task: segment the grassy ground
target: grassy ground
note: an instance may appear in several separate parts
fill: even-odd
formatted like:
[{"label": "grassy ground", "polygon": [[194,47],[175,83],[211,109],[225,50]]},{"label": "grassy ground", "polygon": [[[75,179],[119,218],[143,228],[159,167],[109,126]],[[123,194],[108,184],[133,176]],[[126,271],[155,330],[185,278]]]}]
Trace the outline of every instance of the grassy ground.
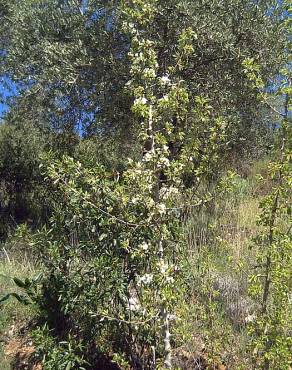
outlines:
[{"label": "grassy ground", "polygon": [[[254,251],[249,248],[253,237],[258,231],[256,220],[259,213],[259,202],[266,189],[259,188],[255,180],[255,173],[260,172],[261,165],[259,169],[252,169],[249,179],[239,178],[234,191],[228,196],[215,202],[212,209],[206,209],[192,215],[187,221],[186,228],[187,249],[185,259],[186,265],[184,278],[188,281],[188,292],[182,291],[183,298],[177,305],[177,316],[181,318],[173,334],[179,348],[177,357],[183,356],[182,363],[197,358],[203,354],[205,360],[214,368],[218,365],[224,363],[231,369],[244,370],[250,368],[246,358],[247,327],[245,323],[246,317],[252,313],[252,305],[247,294],[248,280],[248,273],[254,263]],[[29,258],[19,257],[25,253],[20,253],[18,248],[0,245],[0,297],[8,292],[17,291],[12,277],[24,278],[36,275],[36,268]],[[15,300],[10,300],[0,308],[0,338],[2,342],[22,326],[34,316],[31,309],[22,305]],[[0,370],[10,369],[9,362],[4,355],[0,341]]]},{"label": "grassy ground", "polygon": [[183,353],[190,358],[194,353],[194,349],[199,353],[204,353],[210,365],[217,369],[216,364],[224,363],[231,369],[248,369],[250,365],[246,353],[246,344],[248,337],[247,319],[253,311],[253,304],[248,295],[248,275],[255,260],[255,250],[250,248],[253,238],[258,232],[258,227],[256,221],[259,214],[259,204],[262,194],[252,195],[257,184],[251,179],[238,178],[238,183],[233,192],[227,197],[216,202],[211,210],[203,210],[199,213],[194,213],[187,223],[186,228],[186,234],[189,253],[186,274],[190,282],[187,301],[180,306],[178,314],[182,318],[175,334],[181,344]]},{"label": "grassy ground", "polygon": [[[18,330],[28,322],[33,316],[33,312],[31,308],[23,305],[13,298],[0,305],[0,370],[10,369],[9,360],[4,353],[4,346],[6,341],[13,336],[17,334]],[[19,257],[12,256],[6,249],[4,245],[0,245],[0,298],[10,292],[19,292],[19,290],[13,282],[13,277],[17,277],[20,279],[33,276],[36,272],[35,268],[28,258]]]}]

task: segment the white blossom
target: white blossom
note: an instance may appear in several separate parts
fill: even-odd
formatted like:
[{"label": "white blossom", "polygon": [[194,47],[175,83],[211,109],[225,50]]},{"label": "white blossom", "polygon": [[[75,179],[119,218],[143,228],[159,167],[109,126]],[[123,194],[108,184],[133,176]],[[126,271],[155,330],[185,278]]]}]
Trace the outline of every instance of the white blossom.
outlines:
[{"label": "white blossom", "polygon": [[245,323],[248,323],[246,324],[254,322],[256,319],[256,314],[254,313],[255,314],[250,314],[245,317],[244,319]]},{"label": "white blossom", "polygon": [[165,204],[161,203],[157,205],[158,212],[162,215],[166,213],[166,208]]},{"label": "white blossom", "polygon": [[150,77],[154,77],[152,78],[156,77],[156,73],[154,69],[152,68],[145,68],[143,74],[145,75],[143,76]]},{"label": "white blossom", "polygon": [[149,245],[145,242],[144,242],[139,246],[140,248],[140,249],[144,250],[142,251],[147,251],[149,249]]},{"label": "white blossom", "polygon": [[168,167],[170,164],[170,162],[168,158],[164,157],[162,157],[161,159],[160,157],[159,164],[161,166],[163,166]]},{"label": "white blossom", "polygon": [[174,268],[174,272],[178,272],[180,270],[179,267],[180,266],[174,265],[173,270]]},{"label": "white blossom", "polygon": [[146,274],[142,276],[138,279],[138,283],[139,287],[141,285],[147,285],[151,283],[153,279],[153,275],[151,274]]},{"label": "white blossom", "polygon": [[165,85],[167,85],[171,83],[171,82],[168,75],[165,75],[161,77],[161,83]]},{"label": "white blossom", "polygon": [[139,202],[139,198],[137,197],[133,197],[132,200],[132,204],[137,204]]},{"label": "white blossom", "polygon": [[168,102],[169,100],[169,96],[167,95],[163,95],[163,97],[159,100],[163,102],[164,100],[164,102]]},{"label": "white blossom", "polygon": [[161,197],[165,200],[167,200],[171,197],[177,195],[179,192],[178,188],[172,186],[170,187],[163,187],[160,189],[160,193]]},{"label": "white blossom", "polygon": [[166,271],[167,271],[169,266],[168,265],[168,264],[163,261],[160,261],[159,263],[159,267],[161,274],[165,275]]},{"label": "white blossom", "polygon": [[134,104],[135,105],[140,105],[138,104],[146,105],[148,100],[144,97],[142,97],[135,99]]},{"label": "white blossom", "polygon": [[174,278],[170,276],[167,276],[166,278],[166,282],[172,284],[174,283]]},{"label": "white blossom", "polygon": [[145,162],[147,162],[151,161],[152,157],[152,154],[149,150],[144,156],[144,158],[143,158]]},{"label": "white blossom", "polygon": [[141,306],[140,305],[138,298],[134,297],[130,297],[128,301],[128,309],[131,311],[139,311]]}]

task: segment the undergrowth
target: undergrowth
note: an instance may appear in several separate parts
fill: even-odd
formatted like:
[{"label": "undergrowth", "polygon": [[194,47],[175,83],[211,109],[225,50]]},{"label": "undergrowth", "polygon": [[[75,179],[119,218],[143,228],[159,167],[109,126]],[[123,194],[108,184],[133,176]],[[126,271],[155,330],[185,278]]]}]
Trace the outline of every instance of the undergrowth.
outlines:
[{"label": "undergrowth", "polygon": [[[22,253],[18,252],[14,249],[15,245],[8,242],[5,244],[0,245],[0,297],[4,296],[9,292],[21,293],[21,289],[15,285],[13,278],[25,279],[26,278],[35,275],[37,270],[32,259]],[[0,369],[10,369],[10,359],[5,356],[4,351],[5,343],[9,342],[10,339],[18,335],[20,330],[27,325],[30,320],[34,317],[35,313],[31,305],[24,305],[15,299],[11,299],[0,306]]]},{"label": "undergrowth", "polygon": [[[259,190],[253,167],[248,178],[236,177],[232,188],[227,195],[217,199],[211,204],[189,214],[184,226],[184,233],[187,247],[183,252],[183,262],[177,289],[180,297],[175,305],[175,315],[180,318],[175,322],[172,338],[174,349],[174,367],[187,369],[193,366],[208,366],[215,368],[221,364],[231,369],[242,370],[252,367],[246,355],[248,338],[248,324],[254,320],[253,314],[255,307],[248,294],[248,280],[249,272],[255,259],[254,251],[250,248],[252,239],[260,231],[256,221],[259,214],[259,203],[263,196],[258,191],[255,197],[254,192]],[[86,363],[82,356],[78,358],[77,353],[82,353],[82,344],[66,342],[55,343],[54,338],[46,327],[40,327],[33,334],[39,356],[47,355],[47,369],[51,368],[48,364],[59,364],[61,369],[64,362],[81,369]],[[16,289],[12,277],[22,279],[36,275],[36,268],[29,258],[21,259],[15,252],[15,248],[3,245],[0,269],[0,295]],[[2,338],[12,325],[26,322],[35,314],[29,306],[24,306],[15,300],[11,300],[1,308],[0,327]],[[116,361],[124,368],[128,368],[127,362],[120,358]],[[1,369],[7,366],[7,359],[2,355]],[[101,332],[100,342],[106,341]],[[9,254],[9,250],[13,250],[14,256]],[[73,344],[81,347],[74,349]],[[67,354],[65,359],[63,352]]]}]

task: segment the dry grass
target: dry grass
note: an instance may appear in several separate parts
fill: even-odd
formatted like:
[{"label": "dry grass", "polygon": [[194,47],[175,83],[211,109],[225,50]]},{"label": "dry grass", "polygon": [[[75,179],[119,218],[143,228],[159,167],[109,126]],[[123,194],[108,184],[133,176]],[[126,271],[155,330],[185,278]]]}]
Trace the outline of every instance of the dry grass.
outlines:
[{"label": "dry grass", "polygon": [[[8,340],[14,336],[16,336],[19,329],[26,324],[26,322],[32,318],[33,312],[31,307],[23,305],[13,298],[0,305],[0,370],[10,369],[9,360],[4,354],[3,347]],[[36,272],[34,265],[30,262],[28,258],[24,258],[20,261],[20,257],[16,258],[8,253],[4,245],[2,245],[0,251],[0,298],[11,292],[16,292],[21,293],[13,281],[13,277],[17,277],[20,279],[33,276]]]},{"label": "dry grass", "polygon": [[[204,348],[210,355],[225,361],[229,368],[236,370],[249,368],[246,355],[246,345],[248,336],[246,323],[247,319],[254,309],[253,303],[248,295],[248,276],[255,259],[254,250],[250,248],[253,238],[258,232],[257,219],[260,211],[259,206],[261,195],[254,196],[253,190],[257,183],[251,179],[239,179],[237,189],[225,199],[218,200],[211,210],[203,210],[199,213],[194,213],[186,222],[185,231],[187,243],[188,255],[188,274],[192,275],[190,279],[194,286],[191,300],[184,303],[179,309],[182,318],[180,322],[177,334],[184,350],[190,352],[194,349],[199,352]],[[252,170],[257,172],[257,168]]]}]

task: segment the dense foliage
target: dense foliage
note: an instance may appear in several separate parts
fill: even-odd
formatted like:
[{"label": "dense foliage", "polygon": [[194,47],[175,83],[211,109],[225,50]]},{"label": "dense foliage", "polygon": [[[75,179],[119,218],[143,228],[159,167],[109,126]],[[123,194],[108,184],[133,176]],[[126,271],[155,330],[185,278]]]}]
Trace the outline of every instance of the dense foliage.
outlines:
[{"label": "dense foliage", "polygon": [[[89,369],[115,367],[125,369],[195,368],[226,369],[289,369],[291,342],[291,275],[291,126],[289,111],[291,100],[291,73],[289,67],[289,22],[286,2],[238,0],[224,2],[217,0],[135,0],[111,1],[3,0],[0,5],[1,75],[7,87],[12,81],[18,92],[5,101],[9,108],[0,127],[0,173],[1,238],[11,240],[16,225],[21,225],[15,237],[27,241],[41,271],[37,276],[13,280],[22,292],[5,294],[0,302],[5,303],[10,297],[35,308],[35,326],[30,334],[36,347],[36,356],[46,369]],[[267,156],[276,156],[275,161],[264,174],[258,197],[262,211],[250,251],[241,256],[224,231],[225,211],[232,198],[232,212],[256,185],[249,186],[246,180],[252,161],[266,160]],[[234,221],[231,217],[227,222],[230,229]]]}]

